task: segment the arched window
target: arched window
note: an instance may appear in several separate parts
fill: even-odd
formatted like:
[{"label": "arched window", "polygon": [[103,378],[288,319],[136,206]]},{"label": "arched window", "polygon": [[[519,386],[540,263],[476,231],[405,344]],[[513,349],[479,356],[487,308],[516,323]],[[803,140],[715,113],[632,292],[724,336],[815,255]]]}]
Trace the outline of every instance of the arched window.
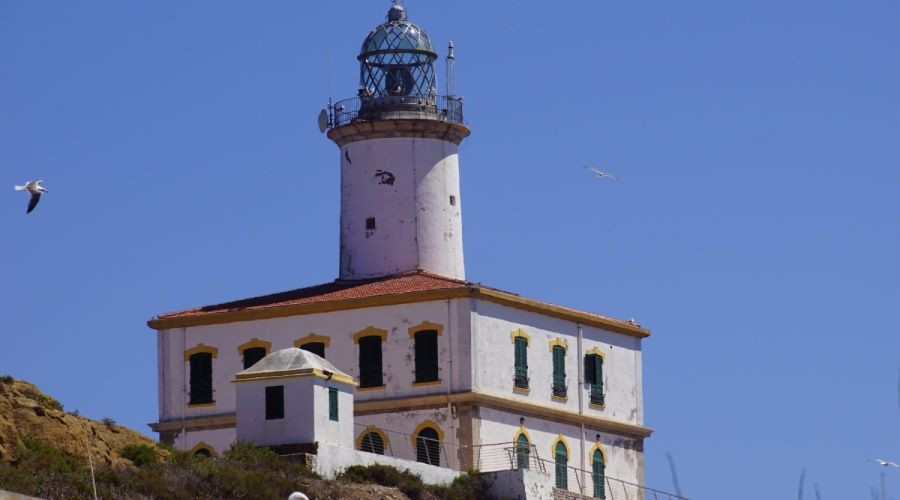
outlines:
[{"label": "arched window", "polygon": [[211,457],[211,453],[208,449],[204,448],[197,449],[194,453],[195,456],[201,456],[209,458]]},{"label": "arched window", "polygon": [[520,433],[516,441],[515,447],[516,457],[516,467],[519,469],[529,469],[530,445],[528,438],[524,433]]},{"label": "arched window", "polygon": [[385,444],[383,439],[379,433],[375,432],[369,432],[364,434],[361,441],[360,446],[361,451],[384,455],[385,449]]},{"label": "arched window", "polygon": [[437,466],[440,466],[440,446],[439,435],[437,431],[430,427],[424,427],[416,436],[416,458],[418,462],[424,463]]},{"label": "arched window", "polygon": [[559,441],[555,447],[555,482],[557,488],[567,489],[567,448],[563,442]]},{"label": "arched window", "polygon": [[244,370],[252,366],[267,355],[267,350],[263,347],[250,347],[243,351],[243,364]]},{"label": "arched window", "polygon": [[593,496],[596,498],[605,499],[605,463],[603,453],[598,448],[593,452],[592,463]]},{"label": "arched window", "polygon": [[189,404],[206,404],[213,403],[212,368],[212,353],[208,352],[199,352],[189,355],[190,373],[190,383]]}]

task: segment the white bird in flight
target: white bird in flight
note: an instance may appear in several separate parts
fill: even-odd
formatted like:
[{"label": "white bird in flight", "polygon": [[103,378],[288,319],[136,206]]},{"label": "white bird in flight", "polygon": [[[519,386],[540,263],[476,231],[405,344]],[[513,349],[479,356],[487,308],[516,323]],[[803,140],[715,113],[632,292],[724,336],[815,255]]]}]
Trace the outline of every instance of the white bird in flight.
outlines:
[{"label": "white bird in flight", "polygon": [[610,178],[617,181],[618,179],[616,176],[610,173],[604,172],[594,167],[589,166],[585,165],[584,168],[590,171],[600,178]]},{"label": "white bird in flight", "polygon": [[26,213],[32,212],[40,200],[42,194],[49,191],[41,185],[42,180],[28,181],[24,186],[14,186],[15,191],[27,191],[31,196],[29,204]]},{"label": "white bird in flight", "polygon": [[896,463],[884,460],[879,458],[874,458],[876,459],[870,459],[870,461],[878,464],[879,465],[888,467],[892,467],[900,469],[900,465]]}]

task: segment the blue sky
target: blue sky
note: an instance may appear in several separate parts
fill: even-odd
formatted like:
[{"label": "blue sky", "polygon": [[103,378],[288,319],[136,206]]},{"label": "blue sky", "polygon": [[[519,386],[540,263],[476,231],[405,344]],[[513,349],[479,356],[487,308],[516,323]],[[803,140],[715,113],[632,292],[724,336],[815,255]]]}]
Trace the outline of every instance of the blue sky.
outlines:
[{"label": "blue sky", "polygon": [[[818,482],[824,499],[867,498],[883,470],[865,461],[872,456],[900,460],[900,307],[900,196],[900,5],[887,1],[496,2],[408,0],[411,19],[425,27],[441,51],[452,38],[457,48],[457,84],[473,134],[461,148],[465,258],[469,279],[544,300],[638,321],[655,332],[645,343],[645,422],[657,431],[646,443],[647,485],[673,490],[664,453],[673,453],[684,493],[693,499],[794,498],[801,469],[807,469],[807,499]],[[329,63],[334,98],[353,97],[357,82],[356,52],[367,31],[383,19],[389,2],[83,1],[0,1],[0,307],[0,372],[31,380],[69,407],[94,418],[109,416],[140,431],[156,418],[156,343],[145,321],[157,313],[328,281],[337,275],[339,190],[338,149],[316,130],[315,117],[328,98]],[[51,191],[28,217],[25,196],[11,186],[39,177]],[[616,173],[620,182],[599,181],[580,168],[586,162]],[[886,470],[889,493],[900,499],[900,470]]]}]

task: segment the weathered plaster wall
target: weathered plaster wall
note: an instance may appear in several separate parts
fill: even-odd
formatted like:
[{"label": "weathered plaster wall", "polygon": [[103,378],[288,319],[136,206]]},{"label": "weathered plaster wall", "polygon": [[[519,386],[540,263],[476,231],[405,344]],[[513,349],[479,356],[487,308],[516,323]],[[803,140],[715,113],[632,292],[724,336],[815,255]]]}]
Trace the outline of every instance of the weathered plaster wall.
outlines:
[{"label": "weathered plaster wall", "polygon": [[[481,443],[506,443],[510,448],[523,426],[531,444],[536,446],[538,457],[546,461],[547,472],[552,473],[553,450],[558,436],[562,435],[570,451],[568,465],[586,471],[591,471],[591,453],[595,445],[599,444],[606,456],[606,476],[637,484],[642,484],[643,453],[641,444],[633,439],[588,428],[585,429],[585,440],[581,439],[581,427],[529,416],[525,417],[524,426],[520,424],[520,415],[489,408],[480,408],[480,433],[479,438]],[[506,466],[509,461],[508,456],[500,455]],[[494,461],[499,459],[494,456],[496,452],[490,452]],[[582,449],[585,458],[582,462]],[[495,449],[500,447],[487,447]]]},{"label": "weathered plaster wall", "polygon": [[[354,142],[341,148],[341,230],[340,277],[347,279],[358,279],[420,269],[455,278],[464,279],[461,212],[459,185],[458,146],[449,141],[417,138],[384,138]],[[367,220],[374,218],[374,229],[367,225]]]},{"label": "weathered plaster wall", "polygon": [[[353,388],[345,384],[325,381],[317,377],[301,377],[246,381],[235,383],[237,398],[237,439],[252,442],[258,445],[278,445],[299,443],[328,442],[338,446],[353,447]],[[284,418],[267,420],[265,413],[265,387],[284,386]],[[338,389],[338,421],[332,421],[329,417],[329,388]]]},{"label": "weathered plaster wall", "polygon": [[455,415],[451,418],[446,406],[436,408],[411,411],[400,411],[376,414],[362,415],[356,417],[355,436],[357,442],[364,433],[376,428],[385,433],[390,443],[385,443],[386,453],[395,457],[416,461],[415,434],[423,423],[432,423],[443,437],[441,448],[440,462],[442,466],[456,467],[458,463],[457,452],[459,444],[455,433],[459,427],[459,422]]},{"label": "weathered plaster wall", "polygon": [[[158,341],[160,360],[158,367],[160,411],[160,421],[205,416],[233,414],[235,409],[234,375],[244,367],[237,347],[254,338],[271,343],[271,351],[294,346],[294,341],[313,333],[330,338],[325,351],[325,357],[339,369],[355,377],[359,377],[358,348],[352,335],[370,326],[388,331],[383,347],[384,389],[358,389],[356,400],[361,401],[446,393],[450,391],[467,390],[471,385],[468,307],[467,299],[449,300],[360,309],[160,331]],[[424,322],[434,323],[443,326],[443,334],[438,337],[439,384],[415,387],[414,342],[409,336],[409,329]],[[216,348],[216,354],[213,360],[214,405],[186,407],[189,384],[189,364],[184,358],[184,351],[200,344]],[[190,448],[182,436],[174,442],[180,448]]]},{"label": "weathered plaster wall", "polygon": [[216,454],[220,454],[227,450],[236,440],[236,428],[223,428],[219,429],[190,431],[186,432],[176,438],[176,444],[180,449],[187,450],[191,450],[201,443],[209,446],[214,450]]},{"label": "weathered plaster wall", "polygon": [[[472,362],[475,390],[531,402],[542,405],[591,415],[608,417],[636,424],[642,424],[643,418],[641,384],[641,344],[638,338],[583,325],[581,355],[578,346],[578,324],[573,322],[473,299],[472,327],[475,358]],[[592,407],[589,402],[589,387],[585,384],[579,385],[584,352],[598,347],[604,356],[603,370],[606,399],[604,408]],[[511,333],[520,329],[530,337],[528,352],[529,392],[525,394],[513,391],[514,363],[514,345]],[[568,390],[568,398],[563,401],[553,398],[551,388],[553,369],[550,341],[561,338],[567,346],[565,360]],[[579,405],[579,392],[583,398]]]},{"label": "weathered plaster wall", "polygon": [[481,474],[489,485],[491,493],[497,498],[524,500],[545,500],[553,498],[554,483],[551,477],[528,469],[519,469],[485,473]]}]

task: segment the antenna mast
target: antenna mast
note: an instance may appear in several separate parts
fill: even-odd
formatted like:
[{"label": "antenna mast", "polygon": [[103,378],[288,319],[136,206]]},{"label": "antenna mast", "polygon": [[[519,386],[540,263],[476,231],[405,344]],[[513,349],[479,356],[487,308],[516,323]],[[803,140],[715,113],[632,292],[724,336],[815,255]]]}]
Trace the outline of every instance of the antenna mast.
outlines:
[{"label": "antenna mast", "polygon": [[449,96],[455,96],[455,63],[454,46],[452,40],[449,43],[445,66],[446,66],[446,94]]}]

